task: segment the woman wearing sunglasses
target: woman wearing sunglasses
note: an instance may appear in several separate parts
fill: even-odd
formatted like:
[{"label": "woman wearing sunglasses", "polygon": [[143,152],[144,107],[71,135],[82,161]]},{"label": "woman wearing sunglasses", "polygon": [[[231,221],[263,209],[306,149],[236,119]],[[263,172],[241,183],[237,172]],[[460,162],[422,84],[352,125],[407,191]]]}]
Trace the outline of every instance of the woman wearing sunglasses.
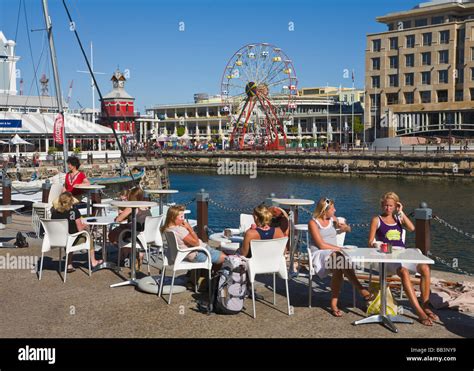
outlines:
[{"label": "woman wearing sunglasses", "polygon": [[[351,228],[347,224],[343,224],[338,221],[335,215],[336,211],[334,201],[326,198],[321,198],[318,203],[313,214],[313,218],[309,221],[308,226],[309,231],[312,241],[311,252],[313,264],[315,272],[320,278],[324,278],[330,273],[332,273],[331,284],[331,291],[332,291],[330,304],[331,312],[335,317],[341,317],[342,313],[338,306],[338,299],[344,276],[344,274],[359,292],[362,297],[367,301],[372,299],[370,292],[363,287],[358,280],[353,269],[351,269],[341,252],[342,248],[337,245],[337,233],[351,232]],[[341,262],[343,263],[341,268]]]},{"label": "woman wearing sunglasses", "polygon": [[[393,192],[388,192],[380,199],[382,212],[381,214],[372,218],[369,235],[369,246],[376,247],[381,243],[388,243],[397,248],[405,248],[404,230],[414,231],[415,227],[409,218],[403,211],[403,206],[398,195]],[[401,280],[406,293],[411,304],[419,318],[420,323],[426,326],[432,326],[434,321],[439,320],[438,316],[430,309],[430,304],[429,300],[430,292],[430,267],[426,264],[387,264],[387,270],[388,274],[398,274]],[[416,296],[413,285],[410,278],[410,272],[418,272],[421,276],[421,285],[420,283],[422,305],[420,305]]]}]

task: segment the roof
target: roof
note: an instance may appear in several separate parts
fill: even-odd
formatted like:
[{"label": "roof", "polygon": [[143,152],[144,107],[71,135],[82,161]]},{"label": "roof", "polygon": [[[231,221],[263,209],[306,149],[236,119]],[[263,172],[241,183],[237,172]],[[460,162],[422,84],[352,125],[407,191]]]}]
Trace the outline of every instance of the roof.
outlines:
[{"label": "roof", "polygon": [[136,99],[131,96],[122,88],[114,88],[113,90],[104,96],[103,95],[103,99],[115,99],[117,98],[122,99],[120,98],[129,99]]},{"label": "roof", "polygon": [[[56,97],[48,96],[34,96],[18,95],[0,94],[0,107],[4,106],[13,107],[33,107],[38,108],[38,107],[58,109],[56,108],[58,107]],[[67,104],[63,101],[63,105],[66,109]]]},{"label": "roof", "polygon": [[[54,121],[57,114],[53,113],[46,113],[42,114],[38,113],[31,113],[27,114],[7,112],[0,112],[0,120],[21,120],[21,128],[2,128],[0,125],[0,134],[15,134],[17,133],[21,135],[28,134],[53,134]],[[83,135],[112,135],[113,133],[112,129],[98,124],[93,123],[71,115],[65,114],[66,134]]]}]

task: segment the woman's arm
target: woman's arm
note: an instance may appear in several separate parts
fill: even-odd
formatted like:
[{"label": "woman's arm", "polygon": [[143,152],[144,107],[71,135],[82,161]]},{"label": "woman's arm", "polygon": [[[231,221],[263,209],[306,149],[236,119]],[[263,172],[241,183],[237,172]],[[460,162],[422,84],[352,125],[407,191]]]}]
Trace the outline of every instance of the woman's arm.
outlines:
[{"label": "woman's arm", "polygon": [[200,240],[196,233],[194,231],[192,227],[186,222],[184,222],[183,225],[183,227],[187,229],[189,233],[183,240],[184,243],[189,247],[193,247],[200,246]]},{"label": "woman's arm", "polygon": [[116,222],[121,222],[126,220],[130,214],[131,214],[132,210],[131,208],[125,208],[115,219]]},{"label": "woman's arm", "polygon": [[79,232],[87,229],[88,227],[88,225],[84,223],[82,219],[80,218],[79,218],[75,220],[76,224],[76,226]]},{"label": "woman's arm", "polygon": [[375,240],[375,237],[378,226],[378,217],[373,217],[371,222],[369,234],[368,245],[370,247],[374,247],[373,244]]},{"label": "woman's arm", "polygon": [[319,231],[319,228],[314,220],[311,220],[308,224],[310,234],[317,247],[324,250],[327,249],[337,251],[341,251],[341,248],[335,245],[330,244],[325,242],[322,238]]},{"label": "woman's arm", "polygon": [[343,233],[349,233],[351,232],[351,228],[348,224],[344,223],[340,223],[336,216],[332,219],[335,221],[338,231],[338,234]]},{"label": "woman's arm", "polygon": [[411,232],[415,231],[415,227],[414,225],[408,216],[402,211],[401,211],[399,215],[399,219],[401,223],[405,228]]},{"label": "woman's arm", "polygon": [[258,233],[254,230],[250,229],[245,233],[243,244],[242,242],[242,246],[240,249],[240,255],[247,257],[249,253],[250,249],[250,241],[256,238],[255,234]]}]

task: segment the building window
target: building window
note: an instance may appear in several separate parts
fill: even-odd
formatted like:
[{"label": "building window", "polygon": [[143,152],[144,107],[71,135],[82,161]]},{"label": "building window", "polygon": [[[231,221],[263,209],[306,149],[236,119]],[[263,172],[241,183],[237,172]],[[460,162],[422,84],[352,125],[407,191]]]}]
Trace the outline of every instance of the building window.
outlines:
[{"label": "building window", "polygon": [[380,39],[376,39],[372,41],[372,51],[375,52],[380,52],[381,50],[381,41]]},{"label": "building window", "polygon": [[378,107],[380,107],[380,94],[373,94],[375,95],[370,95],[371,106],[375,109],[374,110]]},{"label": "building window", "polygon": [[407,29],[411,28],[412,22],[410,21],[406,21],[402,22],[403,24],[403,29]]},{"label": "building window", "polygon": [[437,98],[439,103],[446,102],[448,102],[448,90],[438,90],[437,93]]},{"label": "building window", "polygon": [[464,99],[464,94],[463,90],[456,90],[455,93],[455,100],[456,102],[463,101]]},{"label": "building window", "polygon": [[432,44],[432,33],[430,32],[428,33],[423,33],[423,46],[431,46]]},{"label": "building window", "polygon": [[431,22],[431,24],[435,25],[436,24],[442,24],[444,21],[444,16],[434,16],[436,17],[432,17]]},{"label": "building window", "polygon": [[372,76],[372,88],[380,88],[380,76]]},{"label": "building window", "polygon": [[430,71],[426,71],[421,73],[421,77],[422,85],[430,85],[431,83],[431,73]]},{"label": "building window", "polygon": [[464,83],[464,70],[461,66],[461,68],[456,70],[457,72],[457,78],[456,82],[457,84],[461,84]]},{"label": "building window", "polygon": [[439,51],[439,63],[441,64],[445,64],[449,63],[449,50],[441,50],[443,51]]},{"label": "building window", "polygon": [[442,84],[447,84],[449,82],[448,79],[448,70],[440,70],[442,71],[438,71],[438,75],[439,83]]},{"label": "building window", "polygon": [[[474,47],[471,47],[471,61],[474,61]],[[474,31],[474,26],[473,29]]]},{"label": "building window", "polygon": [[394,37],[390,38],[390,50],[397,50],[398,48],[398,37]]},{"label": "building window", "polygon": [[470,89],[471,101],[474,101],[474,88],[472,88]]},{"label": "building window", "polygon": [[410,35],[406,36],[406,48],[414,48],[415,46],[415,35]]},{"label": "building window", "polygon": [[428,25],[428,20],[425,18],[421,19],[419,19],[415,20],[415,27],[423,27]]},{"label": "building window", "polygon": [[449,44],[450,34],[449,30],[439,31],[440,40],[440,44]]},{"label": "building window", "polygon": [[421,54],[422,58],[422,65],[425,66],[430,66],[431,64],[431,52],[425,52]]},{"label": "building window", "polygon": [[405,100],[405,104],[414,104],[414,93],[412,92],[407,92],[405,93],[404,94]]},{"label": "building window", "polygon": [[421,103],[431,103],[431,91],[421,91],[420,93],[420,97]]},{"label": "building window", "polygon": [[389,57],[390,68],[393,69],[399,68],[398,67],[398,57],[396,56],[393,56]]},{"label": "building window", "polygon": [[406,67],[414,67],[415,63],[415,55],[413,54],[409,54],[405,55],[405,61]]},{"label": "building window", "polygon": [[398,87],[399,83],[398,85],[398,75],[394,74],[395,75],[389,75],[389,86],[392,87]]},{"label": "building window", "polygon": [[387,105],[392,105],[399,104],[398,93],[388,93],[390,94],[386,94],[387,101]]},{"label": "building window", "polygon": [[372,58],[372,70],[380,70],[380,58]]},{"label": "building window", "polygon": [[414,73],[409,73],[405,74],[405,85],[408,86],[414,86]]},{"label": "building window", "polygon": [[117,112],[120,111],[120,106],[118,103],[116,106],[116,110]]},{"label": "building window", "polygon": [[471,81],[474,81],[474,68],[471,68]]}]

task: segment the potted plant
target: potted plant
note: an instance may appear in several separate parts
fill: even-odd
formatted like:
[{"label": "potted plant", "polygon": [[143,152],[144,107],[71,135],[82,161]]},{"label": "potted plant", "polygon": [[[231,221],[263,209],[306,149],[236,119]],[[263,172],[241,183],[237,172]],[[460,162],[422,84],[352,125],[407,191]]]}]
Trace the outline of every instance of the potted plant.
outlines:
[{"label": "potted plant", "polygon": [[54,147],[49,147],[47,153],[46,160],[50,161],[54,160],[55,155],[58,150],[57,148],[53,146]]},{"label": "potted plant", "polygon": [[358,137],[358,135],[363,133],[364,131],[364,125],[361,120],[360,116],[356,116],[354,119],[354,134],[356,135],[355,146],[359,147],[360,145],[360,140]]},{"label": "potted plant", "polygon": [[81,153],[81,149],[79,147],[75,147],[73,150],[74,155],[77,156]]}]

